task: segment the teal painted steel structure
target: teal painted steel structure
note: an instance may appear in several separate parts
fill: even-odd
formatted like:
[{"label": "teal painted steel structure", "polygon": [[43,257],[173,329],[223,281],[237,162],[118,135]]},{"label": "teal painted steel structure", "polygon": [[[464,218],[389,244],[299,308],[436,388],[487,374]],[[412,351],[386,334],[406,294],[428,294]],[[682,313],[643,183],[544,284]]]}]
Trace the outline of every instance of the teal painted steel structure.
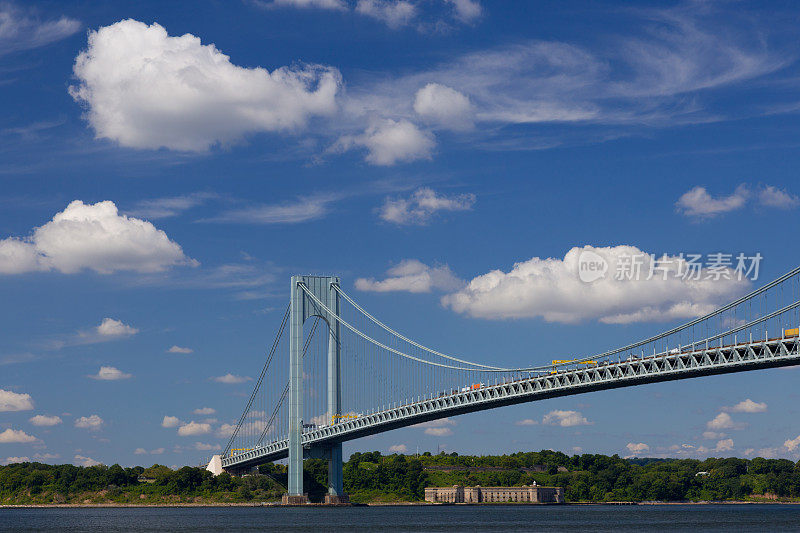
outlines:
[{"label": "teal painted steel structure", "polygon": [[[328,323],[329,329],[327,377],[328,385],[328,419],[332,425],[341,420],[339,416],[342,412],[341,375],[341,360],[340,325],[337,318],[339,314],[339,296],[334,284],[338,285],[339,279],[334,277],[335,281],[331,282],[330,291],[333,306],[331,310],[335,313]],[[329,448],[328,471],[328,495],[339,497],[343,496],[343,473],[342,442],[331,444]]]},{"label": "teal painted steel structure", "polygon": [[[339,307],[339,295],[335,288],[339,283],[339,278],[330,276],[292,276],[291,281],[291,288],[289,334],[290,338],[289,357],[290,374],[289,382],[288,489],[289,496],[303,496],[303,461],[305,453],[302,440],[303,436],[303,325],[308,318],[316,316],[325,321],[329,328],[327,378],[328,417],[334,424],[338,419],[334,416],[339,414],[341,405],[341,375],[340,368],[341,356],[340,352],[338,315]],[[332,443],[321,449],[308,450],[310,455],[325,457],[329,463],[329,494],[333,496],[342,496],[342,443]],[[324,308],[308,297],[307,292],[311,294],[324,305]]]}]

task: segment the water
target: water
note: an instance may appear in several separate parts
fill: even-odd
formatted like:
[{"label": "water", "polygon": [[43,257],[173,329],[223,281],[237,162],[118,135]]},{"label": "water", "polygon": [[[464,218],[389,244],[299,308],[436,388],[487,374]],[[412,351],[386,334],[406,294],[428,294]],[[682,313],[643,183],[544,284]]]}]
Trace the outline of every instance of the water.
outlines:
[{"label": "water", "polygon": [[479,506],[315,508],[239,507],[213,508],[84,508],[54,509],[0,509],[0,531],[119,532],[163,531],[177,532],[194,531],[271,531],[294,532],[345,531],[381,532],[452,532],[488,531],[493,532],[526,531],[638,531],[644,529],[655,531],[717,531],[758,532],[800,529],[800,505],[730,505],[610,506]]}]

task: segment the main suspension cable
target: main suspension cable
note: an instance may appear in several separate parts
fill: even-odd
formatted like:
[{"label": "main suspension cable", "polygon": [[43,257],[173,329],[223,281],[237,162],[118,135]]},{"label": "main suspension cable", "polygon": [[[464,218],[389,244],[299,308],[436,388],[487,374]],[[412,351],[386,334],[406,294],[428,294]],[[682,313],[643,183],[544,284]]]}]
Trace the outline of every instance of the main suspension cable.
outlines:
[{"label": "main suspension cable", "polygon": [[496,370],[504,370],[503,368],[476,363],[451,356],[442,353],[424,346],[402,335],[385,324],[369,313],[359,305],[344,292],[338,284],[332,284],[333,288],[352,305],[360,312],[386,331],[395,336],[424,351],[426,351],[437,356],[465,364],[477,367]]},{"label": "main suspension cable", "polygon": [[302,282],[298,284],[309,297],[322,309],[351,331],[374,345],[400,356],[408,359],[433,366],[458,370],[477,372],[504,372],[527,371],[532,369],[526,368],[506,368],[478,369],[471,367],[461,367],[430,361],[410,355],[390,347],[368,336],[353,326],[335,313],[316,297]]}]

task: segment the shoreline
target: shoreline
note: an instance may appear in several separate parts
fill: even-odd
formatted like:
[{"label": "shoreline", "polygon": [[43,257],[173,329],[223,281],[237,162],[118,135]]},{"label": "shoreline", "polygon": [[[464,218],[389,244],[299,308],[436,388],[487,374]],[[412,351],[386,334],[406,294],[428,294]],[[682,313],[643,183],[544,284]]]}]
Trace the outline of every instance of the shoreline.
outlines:
[{"label": "shoreline", "polygon": [[212,508],[235,507],[438,507],[469,506],[473,507],[486,506],[552,506],[556,505],[571,506],[674,506],[735,505],[800,505],[800,502],[782,501],[705,501],[701,502],[579,502],[560,504],[515,503],[511,502],[484,503],[472,504],[458,504],[423,502],[381,502],[358,504],[335,504],[313,503],[300,506],[290,506],[275,502],[229,503],[189,503],[167,504],[118,504],[114,503],[94,504],[0,504],[0,509],[20,509],[111,508]]}]

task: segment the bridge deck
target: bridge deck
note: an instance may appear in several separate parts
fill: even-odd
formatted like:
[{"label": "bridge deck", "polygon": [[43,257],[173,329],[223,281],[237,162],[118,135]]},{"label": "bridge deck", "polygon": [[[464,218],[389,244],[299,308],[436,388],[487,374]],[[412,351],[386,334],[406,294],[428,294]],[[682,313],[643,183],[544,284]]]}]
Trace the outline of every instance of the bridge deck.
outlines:
[{"label": "bridge deck", "polygon": [[[650,383],[800,364],[800,340],[796,337],[750,342],[679,353],[669,353],[560,371],[554,374],[543,374],[511,382],[488,386],[464,392],[444,393],[412,403],[369,414],[305,432],[301,440],[305,448],[323,447],[332,443],[337,443],[445,417],[550,398]],[[283,439],[222,459],[222,467],[233,470],[244,468],[288,457],[288,441]]]}]

